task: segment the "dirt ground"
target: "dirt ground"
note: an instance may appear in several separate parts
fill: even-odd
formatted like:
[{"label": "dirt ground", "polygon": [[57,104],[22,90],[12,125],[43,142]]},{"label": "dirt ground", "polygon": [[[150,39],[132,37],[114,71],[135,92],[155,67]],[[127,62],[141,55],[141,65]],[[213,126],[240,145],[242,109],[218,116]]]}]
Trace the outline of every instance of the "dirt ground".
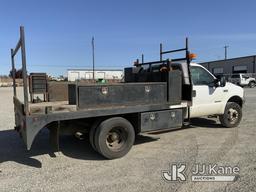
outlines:
[{"label": "dirt ground", "polygon": [[[221,127],[217,119],[195,119],[192,123],[192,127],[151,136],[146,135],[138,136],[135,144],[130,152],[124,158],[113,160],[107,160],[103,158],[94,151],[89,144],[88,138],[82,141],[78,140],[73,137],[61,137],[61,151],[52,155],[48,141],[48,131],[41,132],[37,137],[31,151],[26,151],[24,144],[17,133],[13,131],[14,123],[14,119],[11,88],[0,88],[0,191],[4,192],[21,191],[19,192],[32,191],[92,191],[96,192],[109,191],[136,191],[140,192],[173,191],[191,192],[198,191],[214,191],[218,192],[223,191],[256,191],[256,114],[256,89],[245,88],[246,101],[243,111],[243,119],[239,127],[230,129]],[[238,166],[240,169],[239,175],[235,182],[192,182],[189,177],[191,173],[189,171],[195,163],[214,163],[220,165]],[[188,180],[184,182],[167,182],[162,179],[162,170],[169,169],[170,164],[175,162],[181,162],[186,163]]]}]

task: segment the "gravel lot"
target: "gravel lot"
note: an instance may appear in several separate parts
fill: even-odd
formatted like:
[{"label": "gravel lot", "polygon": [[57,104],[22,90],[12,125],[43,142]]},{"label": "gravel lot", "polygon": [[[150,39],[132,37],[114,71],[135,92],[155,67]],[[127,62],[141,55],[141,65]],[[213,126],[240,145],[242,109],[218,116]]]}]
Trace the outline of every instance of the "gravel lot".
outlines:
[{"label": "gravel lot", "polygon": [[[256,105],[256,89],[245,89],[246,97],[246,103],[243,111],[244,115],[240,126],[232,129],[221,128],[217,119],[199,119],[193,120],[193,126],[189,128],[151,136],[140,136],[136,139],[136,143],[130,152],[123,158],[115,160],[105,160],[90,147],[88,139],[80,141],[72,137],[61,137],[61,152],[54,154],[50,153],[50,147],[48,144],[48,134],[46,130],[40,133],[36,139],[31,151],[27,152],[22,141],[13,129],[14,125],[14,120],[11,88],[0,88],[0,96],[1,100],[0,107],[0,192],[23,191],[101,191],[150,191],[154,192],[159,191],[219,191],[243,191],[247,192],[256,190],[256,123],[255,119]],[[170,164],[174,162],[185,162],[188,166],[189,170],[194,163],[216,163],[219,165],[229,165],[233,166],[238,165],[240,168],[240,175],[237,181],[233,182],[191,182],[189,178],[188,181],[182,183],[178,182],[165,182],[161,177],[161,171],[168,169]]]}]

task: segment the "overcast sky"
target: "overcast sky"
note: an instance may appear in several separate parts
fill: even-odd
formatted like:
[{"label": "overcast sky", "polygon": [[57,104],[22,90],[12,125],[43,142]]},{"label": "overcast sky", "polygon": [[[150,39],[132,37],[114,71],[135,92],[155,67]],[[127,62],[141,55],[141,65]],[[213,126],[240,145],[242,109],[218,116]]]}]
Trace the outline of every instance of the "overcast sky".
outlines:
[{"label": "overcast sky", "polygon": [[[153,1],[149,0],[91,0],[0,0],[0,74],[8,74],[11,66],[10,57],[10,48],[14,48],[19,37],[19,26],[23,25],[25,29],[28,72],[46,72],[53,75],[65,74],[67,68],[90,68],[92,64],[91,49],[91,37],[95,36],[96,68],[121,68],[132,65],[133,61],[138,58],[144,53],[146,61],[159,59],[159,42],[163,43],[165,49],[183,48],[185,37],[189,37],[191,50],[198,55],[197,62],[224,59],[224,46],[229,44],[228,57],[236,57],[256,54],[256,27],[255,23],[256,17],[256,1],[201,0],[187,1],[157,0]],[[16,62],[20,68],[20,57],[17,57]]]}]

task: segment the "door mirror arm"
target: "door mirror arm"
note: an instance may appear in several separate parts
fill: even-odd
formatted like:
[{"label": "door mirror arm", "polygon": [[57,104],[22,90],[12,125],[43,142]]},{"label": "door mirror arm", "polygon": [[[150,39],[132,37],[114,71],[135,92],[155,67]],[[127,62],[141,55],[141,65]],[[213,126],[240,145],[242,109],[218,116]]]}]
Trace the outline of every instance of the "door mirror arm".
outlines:
[{"label": "door mirror arm", "polygon": [[219,87],[220,85],[219,81],[220,83],[220,80],[218,79],[214,79],[213,83],[215,87]]},{"label": "door mirror arm", "polygon": [[221,77],[220,79],[216,79],[218,78],[214,79],[215,80],[207,85],[210,87],[225,87],[226,83],[226,81],[225,77]]},{"label": "door mirror arm", "polygon": [[225,87],[226,83],[226,78],[225,77],[221,77],[220,82],[220,87]]},{"label": "door mirror arm", "polygon": [[219,87],[220,85],[219,84],[219,80],[217,79],[215,79],[207,85],[210,87]]}]

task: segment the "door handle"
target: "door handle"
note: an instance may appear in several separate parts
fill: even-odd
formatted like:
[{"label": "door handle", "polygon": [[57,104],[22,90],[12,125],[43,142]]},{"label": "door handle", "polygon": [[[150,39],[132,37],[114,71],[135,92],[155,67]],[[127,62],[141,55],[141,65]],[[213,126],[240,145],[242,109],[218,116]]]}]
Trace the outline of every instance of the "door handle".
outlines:
[{"label": "door handle", "polygon": [[192,90],[192,97],[196,97],[196,90]]}]

